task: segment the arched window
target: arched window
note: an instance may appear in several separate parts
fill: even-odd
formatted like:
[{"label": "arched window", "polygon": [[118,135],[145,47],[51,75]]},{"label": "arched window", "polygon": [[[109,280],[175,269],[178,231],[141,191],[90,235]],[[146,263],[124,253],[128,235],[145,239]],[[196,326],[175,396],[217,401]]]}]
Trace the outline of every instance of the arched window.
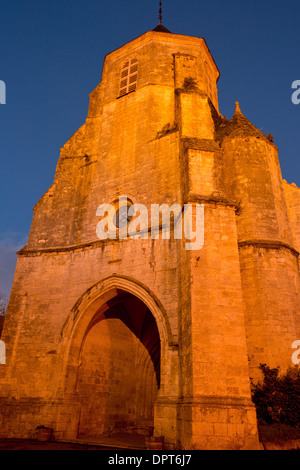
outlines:
[{"label": "arched window", "polygon": [[122,96],[136,90],[138,74],[138,61],[137,59],[133,59],[128,61],[123,65],[123,66],[121,70],[120,87],[119,96]]},{"label": "arched window", "polygon": [[133,204],[132,200],[126,197],[120,197],[120,198],[116,200],[111,204],[114,206],[115,210],[115,215],[113,221],[115,227],[119,229],[122,228],[126,227],[132,218],[132,216],[129,216],[128,211],[129,209]]}]

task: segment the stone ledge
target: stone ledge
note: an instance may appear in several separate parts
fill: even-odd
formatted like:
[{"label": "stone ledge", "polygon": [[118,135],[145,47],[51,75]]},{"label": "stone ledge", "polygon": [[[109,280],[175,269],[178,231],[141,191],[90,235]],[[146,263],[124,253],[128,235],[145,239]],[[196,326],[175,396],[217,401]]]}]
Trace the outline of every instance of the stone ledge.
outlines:
[{"label": "stone ledge", "polygon": [[260,248],[271,249],[281,249],[283,248],[289,250],[292,254],[298,258],[299,257],[299,253],[296,249],[291,246],[290,245],[278,240],[254,239],[256,240],[251,240],[239,241],[238,244],[239,248],[247,246],[251,246]]}]

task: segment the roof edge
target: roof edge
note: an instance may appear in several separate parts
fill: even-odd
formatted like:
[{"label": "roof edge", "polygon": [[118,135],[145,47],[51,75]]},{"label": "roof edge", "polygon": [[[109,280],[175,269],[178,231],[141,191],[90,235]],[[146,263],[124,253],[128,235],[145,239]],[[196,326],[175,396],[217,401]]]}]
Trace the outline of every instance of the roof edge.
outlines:
[{"label": "roof edge", "polygon": [[189,41],[196,42],[202,42],[205,46],[210,57],[218,73],[218,80],[220,76],[220,72],[212,55],[204,38],[195,36],[183,35],[169,32],[165,31],[150,30],[124,44],[121,46],[105,55],[104,62],[105,63],[107,59],[111,56],[115,54],[123,48],[127,46],[136,42],[142,41],[148,37],[153,38],[161,36],[161,38],[165,39],[169,39],[173,41],[176,38],[184,40],[187,42]]}]

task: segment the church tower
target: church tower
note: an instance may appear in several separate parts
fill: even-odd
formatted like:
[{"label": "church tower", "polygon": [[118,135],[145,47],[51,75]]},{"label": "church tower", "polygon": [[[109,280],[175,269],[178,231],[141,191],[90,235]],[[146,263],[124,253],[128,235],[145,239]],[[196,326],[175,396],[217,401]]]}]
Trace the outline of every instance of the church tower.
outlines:
[{"label": "church tower", "polygon": [[[19,252],[3,337],[7,352],[6,366],[0,366],[1,412],[0,435],[4,437],[33,437],[37,425],[51,427],[56,440],[103,442],[103,437],[123,434],[163,438],[165,449],[255,449],[259,447],[255,408],[251,400],[250,377],[256,376],[260,361],[288,368],[291,353],[290,346],[299,333],[299,281],[297,235],[290,221],[294,204],[287,203],[275,146],[243,116],[238,106],[231,122],[222,117],[218,108],[217,84],[220,74],[204,39],[172,33],[159,22],[159,26],[106,55],[101,82],[91,94],[87,120],[62,148],[53,184],[36,205],[27,245]],[[197,222],[197,208],[202,208],[203,243],[188,250],[185,238],[175,237],[175,216],[171,221],[169,237],[164,236],[163,219],[158,224],[156,237],[151,237],[151,222],[135,237],[120,235],[134,217],[121,221],[122,200],[126,207],[146,208],[150,215],[153,205],[181,206],[184,218],[186,206],[192,209],[194,227]],[[114,218],[116,238],[99,238],[100,206],[107,205],[116,209],[118,216]]]}]

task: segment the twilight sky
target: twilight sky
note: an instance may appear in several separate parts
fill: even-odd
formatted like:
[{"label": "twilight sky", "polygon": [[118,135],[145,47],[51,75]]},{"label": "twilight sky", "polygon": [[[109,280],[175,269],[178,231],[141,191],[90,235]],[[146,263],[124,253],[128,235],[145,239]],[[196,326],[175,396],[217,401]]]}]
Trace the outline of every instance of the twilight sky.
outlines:
[{"label": "twilight sky", "polygon": [[[61,147],[85,121],[88,108],[88,95],[100,82],[103,62],[105,55],[156,26],[158,22],[158,0],[26,0],[2,0],[0,16],[0,79],[6,83],[6,105],[0,104],[1,169],[0,176],[1,217],[0,222],[0,290],[9,296],[16,260],[15,252],[26,243],[32,217],[32,208],[52,183]],[[292,82],[300,79],[300,26],[300,0],[163,0],[163,24],[174,33],[204,37],[221,73],[218,84],[220,113],[230,119],[233,113],[238,100],[242,111],[256,127],[275,136],[274,143],[278,146],[283,178],[300,186],[300,106],[292,103]]]}]

